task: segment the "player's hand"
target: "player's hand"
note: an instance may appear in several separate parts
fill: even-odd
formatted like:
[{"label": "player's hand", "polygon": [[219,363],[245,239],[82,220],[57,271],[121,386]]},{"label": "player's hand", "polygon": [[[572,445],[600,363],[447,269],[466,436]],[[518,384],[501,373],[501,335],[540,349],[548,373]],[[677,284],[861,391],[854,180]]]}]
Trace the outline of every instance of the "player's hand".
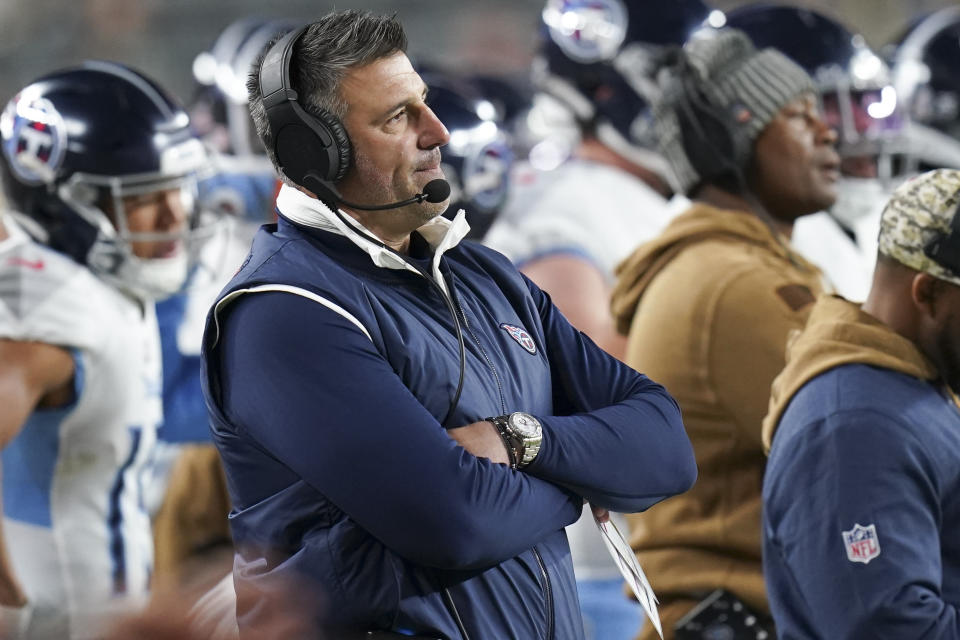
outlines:
[{"label": "player's hand", "polygon": [[510,459],[506,447],[495,426],[490,421],[480,421],[465,426],[446,430],[448,435],[470,453],[478,457],[488,458],[495,463],[509,465]]}]

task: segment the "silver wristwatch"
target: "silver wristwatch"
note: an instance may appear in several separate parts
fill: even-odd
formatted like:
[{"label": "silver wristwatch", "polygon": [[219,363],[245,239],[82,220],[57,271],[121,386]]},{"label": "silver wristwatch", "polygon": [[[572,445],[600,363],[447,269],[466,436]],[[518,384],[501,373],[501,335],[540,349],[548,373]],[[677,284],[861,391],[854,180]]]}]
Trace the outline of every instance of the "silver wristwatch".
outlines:
[{"label": "silver wristwatch", "polygon": [[542,440],[542,426],[539,420],[530,414],[523,412],[515,412],[508,415],[495,417],[486,419],[494,424],[503,439],[511,458],[511,467],[518,469],[522,469],[532,462],[539,452]]}]

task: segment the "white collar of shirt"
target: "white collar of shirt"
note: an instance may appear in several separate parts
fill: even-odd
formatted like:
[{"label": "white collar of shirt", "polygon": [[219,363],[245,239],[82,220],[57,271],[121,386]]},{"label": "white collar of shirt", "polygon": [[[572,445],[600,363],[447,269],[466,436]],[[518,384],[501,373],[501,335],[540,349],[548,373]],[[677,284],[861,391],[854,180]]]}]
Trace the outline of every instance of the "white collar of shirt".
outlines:
[{"label": "white collar of shirt", "polygon": [[[276,201],[277,206],[283,215],[295,223],[345,236],[371,257],[372,262],[379,267],[393,269],[404,269],[421,273],[395,252],[365,238],[348,226],[320,200],[288,185],[284,184],[281,188]],[[446,291],[445,280],[440,276],[439,265],[440,260],[445,251],[455,246],[466,236],[470,228],[465,216],[465,212],[461,208],[452,221],[439,215],[417,229],[434,252],[432,270],[435,281]],[[376,237],[358,221],[352,218],[352,222],[365,233]]]}]

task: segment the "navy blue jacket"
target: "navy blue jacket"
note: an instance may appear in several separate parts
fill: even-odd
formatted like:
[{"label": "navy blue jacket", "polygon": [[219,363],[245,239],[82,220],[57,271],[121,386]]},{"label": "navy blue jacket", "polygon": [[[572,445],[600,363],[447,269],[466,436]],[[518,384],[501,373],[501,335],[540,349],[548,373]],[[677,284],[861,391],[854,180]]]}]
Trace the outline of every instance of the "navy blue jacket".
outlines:
[{"label": "navy blue jacket", "polygon": [[764,569],[771,606],[781,640],[814,639],[959,639],[960,631],[960,415],[951,397],[934,383],[891,370],[852,363],[829,370],[806,383],[793,397],[779,422],[766,471],[764,489]]},{"label": "navy blue jacket", "polygon": [[[242,631],[265,612],[243,597],[245,585],[267,589],[275,579],[309,580],[322,590],[322,617],[327,624],[403,631],[446,638],[461,637],[443,595],[446,589],[471,638],[583,638],[583,630],[564,527],[578,519],[584,500],[619,511],[637,511],[690,487],[695,478],[695,464],[676,404],[663,388],[607,355],[564,319],[546,296],[499,254],[468,242],[443,252],[439,268],[453,295],[465,338],[465,380],[455,412],[443,426],[459,379],[460,359],[455,327],[441,290],[418,272],[380,267],[353,240],[341,234],[295,225],[281,217],[279,224],[264,227],[255,239],[250,257],[223,295],[279,283],[307,291],[314,299],[275,290],[243,294],[211,313],[204,342],[205,390],[215,441],[223,458],[234,508],[230,520],[238,552],[235,568],[239,596],[238,615]],[[543,445],[536,460],[521,472],[472,455],[447,436],[444,429],[519,410],[534,414],[543,422]],[[429,271],[431,250],[416,232],[410,245],[411,261]]]}]

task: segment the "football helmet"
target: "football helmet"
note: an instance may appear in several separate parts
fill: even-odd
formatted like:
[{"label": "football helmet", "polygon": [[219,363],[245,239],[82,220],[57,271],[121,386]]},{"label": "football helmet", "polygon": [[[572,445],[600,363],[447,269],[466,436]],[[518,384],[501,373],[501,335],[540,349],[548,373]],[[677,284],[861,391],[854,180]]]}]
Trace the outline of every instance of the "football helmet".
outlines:
[{"label": "football helmet", "polygon": [[450,203],[446,215],[453,216],[460,208],[464,209],[471,228],[468,237],[478,240],[484,236],[499,212],[507,196],[513,158],[508,135],[500,121],[498,108],[480,92],[478,87],[467,78],[437,71],[422,70],[421,75],[428,88],[427,103],[448,130],[450,137],[449,143],[442,149],[442,168],[451,187]]},{"label": "football helmet", "polygon": [[535,86],[561,102],[574,114],[582,130],[631,161],[667,178],[669,171],[667,163],[656,151],[651,103],[659,93],[656,75],[693,31],[705,23],[722,22],[722,12],[712,10],[700,0],[674,0],[662,3],[651,3],[638,0],[548,0],[542,10],[541,45],[533,64],[532,76]]},{"label": "football helmet", "polygon": [[234,21],[221,32],[209,50],[201,52],[194,60],[192,70],[198,87],[194,98],[191,102],[191,116],[194,128],[204,140],[219,152],[238,156],[265,155],[262,144],[253,127],[248,108],[247,79],[253,65],[264,48],[277,36],[287,32],[298,26],[295,21],[250,16]]},{"label": "football helmet", "polygon": [[[196,173],[205,167],[206,156],[202,143],[192,134],[187,114],[173,98],[150,79],[131,68],[113,62],[93,61],[43,76],[16,93],[0,116],[0,140],[3,160],[0,164],[6,200],[30,235],[89,268],[107,282],[143,299],[159,299],[175,293],[184,283],[189,267],[188,239],[200,221],[193,209]],[[149,197],[162,191],[179,195],[188,219],[186,228],[168,232],[131,232],[124,201],[131,196]],[[134,242],[167,244],[162,257],[140,258],[134,252]]]},{"label": "football helmet", "polygon": [[960,56],[960,7],[951,6],[927,15],[912,25],[893,47],[892,61],[894,84],[910,117],[908,170],[917,173],[939,167],[960,167],[960,69],[956,68]]}]

